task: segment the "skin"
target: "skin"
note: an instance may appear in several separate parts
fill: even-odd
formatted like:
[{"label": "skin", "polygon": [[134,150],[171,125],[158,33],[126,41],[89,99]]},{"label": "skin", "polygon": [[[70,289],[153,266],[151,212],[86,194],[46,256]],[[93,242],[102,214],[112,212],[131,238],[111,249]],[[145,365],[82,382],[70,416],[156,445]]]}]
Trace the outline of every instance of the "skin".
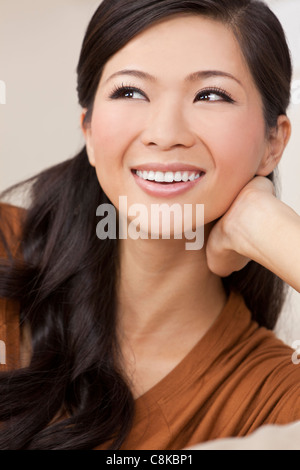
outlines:
[{"label": "skin", "polygon": [[[95,98],[91,123],[82,126],[90,162],[95,168],[100,184],[115,207],[119,210],[119,196],[127,195],[129,206],[137,202],[143,204],[150,210],[151,204],[166,202],[147,194],[135,183],[131,171],[136,165],[152,162],[179,162],[204,168],[206,173],[203,181],[184,194],[172,197],[169,204],[205,204],[205,247],[198,251],[186,251],[184,240],[120,240],[120,274],[118,303],[119,338],[125,370],[131,381],[133,394],[137,398],[162,379],[184,357],[209,329],[226,303],[226,297],[220,277],[224,271],[240,269],[249,261],[247,250],[235,250],[235,243],[229,234],[237,219],[238,197],[256,177],[263,179],[277,166],[289,137],[290,125],[286,116],[279,116],[277,129],[266,134],[261,97],[256,87],[233,33],[221,23],[198,16],[183,15],[167,19],[145,30],[111,58],[105,66]],[[225,101],[220,95],[210,94],[206,101],[195,101],[195,95],[201,90],[213,87],[221,88],[231,95],[234,102]],[[142,93],[135,93],[129,98],[111,99],[115,88],[123,84],[141,89]],[[235,78],[221,76],[199,77],[189,81],[185,79],[196,71],[216,70],[230,74]],[[124,69],[137,70],[151,75],[152,79],[120,73]],[[261,192],[275,198],[269,188]]]},{"label": "skin", "polygon": [[274,273],[297,291],[300,292],[300,253],[299,249],[300,229],[300,217],[294,210],[275,197],[273,184],[267,179],[262,177],[256,177],[243,189],[227,212],[215,226],[210,235],[206,248],[208,264],[211,270],[223,277],[241,269],[247,264],[250,259],[259,263]]}]

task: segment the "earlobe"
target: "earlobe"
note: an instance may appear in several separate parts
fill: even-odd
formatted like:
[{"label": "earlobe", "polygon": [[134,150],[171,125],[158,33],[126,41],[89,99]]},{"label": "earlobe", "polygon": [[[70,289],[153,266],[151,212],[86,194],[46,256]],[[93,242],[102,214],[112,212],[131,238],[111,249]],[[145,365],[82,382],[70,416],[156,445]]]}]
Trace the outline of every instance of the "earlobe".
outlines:
[{"label": "earlobe", "polygon": [[273,172],[278,165],[281,159],[282,153],[281,154],[275,153],[273,152],[272,148],[268,147],[266,151],[265,155],[262,160],[256,173],[256,176],[267,176]]},{"label": "earlobe", "polygon": [[91,128],[85,121],[86,114],[87,110],[84,110],[81,115],[81,127],[84,137],[86,144],[86,148],[89,161],[91,166],[95,167],[95,163],[94,152],[92,142],[92,137]]},{"label": "earlobe", "polygon": [[271,130],[268,139],[268,143],[266,151],[264,156],[261,162],[257,172],[257,176],[267,176],[274,171],[280,162],[281,158],[290,138],[291,132],[291,125],[290,121],[287,116],[283,115],[278,116],[277,126]]}]

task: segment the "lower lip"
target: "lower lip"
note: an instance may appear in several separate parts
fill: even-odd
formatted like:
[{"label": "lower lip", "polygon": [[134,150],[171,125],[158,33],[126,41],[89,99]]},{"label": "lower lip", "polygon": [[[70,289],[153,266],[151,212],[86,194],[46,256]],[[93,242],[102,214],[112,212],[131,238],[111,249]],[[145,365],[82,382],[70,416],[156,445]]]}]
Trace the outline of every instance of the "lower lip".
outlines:
[{"label": "lower lip", "polygon": [[159,183],[143,179],[136,175],[136,173],[132,171],[132,174],[136,182],[140,188],[150,195],[160,197],[170,197],[180,195],[190,190],[196,186],[202,180],[206,173],[203,173],[200,177],[193,181],[184,182],[176,183],[177,182],[171,183]]}]

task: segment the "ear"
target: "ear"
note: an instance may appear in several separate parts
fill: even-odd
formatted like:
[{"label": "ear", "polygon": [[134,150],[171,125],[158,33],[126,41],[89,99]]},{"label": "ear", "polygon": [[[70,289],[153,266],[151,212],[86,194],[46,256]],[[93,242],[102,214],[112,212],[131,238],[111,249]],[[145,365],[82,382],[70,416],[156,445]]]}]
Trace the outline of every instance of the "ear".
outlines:
[{"label": "ear", "polygon": [[291,135],[291,124],[289,119],[284,115],[280,115],[277,122],[277,126],[270,130],[268,138],[268,142],[265,154],[259,166],[256,176],[268,176],[278,165],[280,161],[284,151],[287,145]]},{"label": "ear", "polygon": [[89,160],[91,166],[95,167],[94,149],[92,144],[93,140],[92,137],[92,133],[90,124],[85,122],[86,112],[87,114],[87,109],[84,109],[81,115],[81,127],[84,137],[86,144],[86,148]]}]

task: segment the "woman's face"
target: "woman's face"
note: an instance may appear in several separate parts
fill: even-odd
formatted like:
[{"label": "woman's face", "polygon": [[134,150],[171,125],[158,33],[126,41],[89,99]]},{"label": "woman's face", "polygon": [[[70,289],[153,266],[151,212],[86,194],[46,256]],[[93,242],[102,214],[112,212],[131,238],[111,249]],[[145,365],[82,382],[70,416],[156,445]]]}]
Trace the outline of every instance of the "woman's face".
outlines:
[{"label": "woman's face", "polygon": [[112,203],[119,209],[119,196],[126,196],[128,207],[135,203],[144,204],[150,212],[151,204],[204,204],[205,223],[211,222],[223,215],[244,186],[257,174],[266,175],[272,171],[265,163],[269,150],[265,129],[262,101],[237,42],[231,30],[219,22],[199,16],[177,16],[154,25],[133,39],[107,62],[97,91],[90,125],[84,130],[90,162],[95,167],[100,184]]}]

